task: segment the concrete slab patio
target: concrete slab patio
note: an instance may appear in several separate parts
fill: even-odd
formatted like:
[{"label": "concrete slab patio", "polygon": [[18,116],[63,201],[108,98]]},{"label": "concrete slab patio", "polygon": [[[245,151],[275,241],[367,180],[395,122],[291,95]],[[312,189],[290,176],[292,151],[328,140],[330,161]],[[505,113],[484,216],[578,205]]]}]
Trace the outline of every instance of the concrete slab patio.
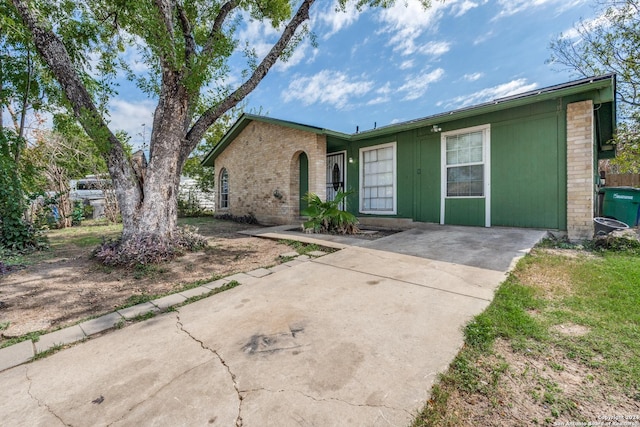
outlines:
[{"label": "concrete slab patio", "polygon": [[10,425],[65,425],[84,426],[104,425],[337,426],[365,426],[408,425],[427,399],[436,374],[445,369],[462,345],[462,325],[489,305],[495,287],[503,280],[506,269],[483,268],[363,247],[350,246],[340,251],[265,274],[240,276],[241,286],[134,325],[110,333],[47,357],[0,373],[0,418]]}]

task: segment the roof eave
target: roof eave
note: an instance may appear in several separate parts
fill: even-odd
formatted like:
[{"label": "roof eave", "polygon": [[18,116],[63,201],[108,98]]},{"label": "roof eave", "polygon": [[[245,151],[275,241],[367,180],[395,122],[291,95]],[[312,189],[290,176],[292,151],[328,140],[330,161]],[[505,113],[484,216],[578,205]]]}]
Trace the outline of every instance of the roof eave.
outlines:
[{"label": "roof eave", "polygon": [[598,102],[615,102],[615,74],[607,74],[607,75],[584,79],[562,85],[545,88],[510,97],[501,98],[481,104],[405,122],[382,127],[374,130],[370,130],[351,135],[351,140],[356,140],[411,130],[418,128],[435,124],[440,124],[469,117],[493,112],[534,103],[563,97],[593,90],[611,89],[602,92]]},{"label": "roof eave", "polygon": [[205,157],[201,162],[201,166],[213,166],[214,160],[238,135],[247,125],[253,121],[258,121],[267,123],[322,135],[327,135],[342,138],[349,138],[350,135],[322,128],[274,118],[243,113],[227,132],[220,141]]}]

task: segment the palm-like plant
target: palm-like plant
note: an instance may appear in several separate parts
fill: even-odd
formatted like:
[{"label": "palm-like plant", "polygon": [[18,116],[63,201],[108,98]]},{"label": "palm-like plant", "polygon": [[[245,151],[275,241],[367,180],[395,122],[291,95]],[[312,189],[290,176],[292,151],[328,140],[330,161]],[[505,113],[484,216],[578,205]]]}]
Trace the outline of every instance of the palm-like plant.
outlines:
[{"label": "palm-like plant", "polygon": [[310,192],[304,196],[304,200],[308,203],[308,207],[301,212],[301,215],[309,217],[309,220],[303,223],[303,230],[310,231],[319,233],[356,234],[359,230],[357,226],[359,220],[352,214],[339,208],[340,204],[350,193],[339,191],[333,200],[329,201],[322,201],[318,195]]}]

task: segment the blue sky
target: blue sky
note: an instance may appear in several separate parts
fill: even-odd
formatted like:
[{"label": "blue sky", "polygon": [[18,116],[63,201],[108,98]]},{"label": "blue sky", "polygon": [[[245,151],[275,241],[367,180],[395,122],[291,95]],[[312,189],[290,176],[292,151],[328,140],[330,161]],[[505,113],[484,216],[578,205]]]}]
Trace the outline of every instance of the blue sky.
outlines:
[{"label": "blue sky", "polygon": [[[246,111],[262,113],[272,117],[349,133],[373,128],[436,114],[510,95],[565,82],[577,78],[569,71],[545,62],[550,56],[549,43],[561,33],[570,34],[574,23],[581,19],[595,19],[594,0],[435,0],[431,8],[424,11],[416,0],[399,0],[394,8],[335,13],[333,1],[320,0],[313,6],[310,26],[317,37],[317,48],[307,41],[300,45],[288,62],[277,64],[248,99]],[[147,142],[155,103],[124,83],[122,93],[111,102],[111,127],[128,131],[135,147],[141,145],[144,122]],[[264,55],[279,34],[267,25],[253,22],[239,30],[238,37],[255,47],[258,55]],[[236,68],[226,84],[238,85],[241,68]]]}]

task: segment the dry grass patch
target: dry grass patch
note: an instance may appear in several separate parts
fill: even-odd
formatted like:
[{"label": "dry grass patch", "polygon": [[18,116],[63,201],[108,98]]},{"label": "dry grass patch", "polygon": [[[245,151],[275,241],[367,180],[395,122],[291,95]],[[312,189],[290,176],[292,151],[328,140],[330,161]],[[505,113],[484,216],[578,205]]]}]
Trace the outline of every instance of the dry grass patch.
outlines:
[{"label": "dry grass patch", "polygon": [[194,285],[236,273],[279,264],[279,255],[291,251],[288,246],[274,241],[245,236],[236,232],[256,226],[206,218],[188,220],[191,224],[200,226],[200,232],[208,238],[208,245],[204,250],[186,254],[168,263],[122,268],[103,266],[88,256],[95,244],[101,240],[101,232],[113,238],[118,232],[118,226],[96,227],[83,227],[66,231],[69,235],[65,245],[65,230],[57,230],[52,233],[52,250],[45,254],[34,254],[34,258],[27,261],[25,268],[0,277],[0,324],[6,325],[0,332],[0,345],[10,338],[37,331],[46,331],[76,323],[81,320],[107,313],[132,301],[179,291]]}]

